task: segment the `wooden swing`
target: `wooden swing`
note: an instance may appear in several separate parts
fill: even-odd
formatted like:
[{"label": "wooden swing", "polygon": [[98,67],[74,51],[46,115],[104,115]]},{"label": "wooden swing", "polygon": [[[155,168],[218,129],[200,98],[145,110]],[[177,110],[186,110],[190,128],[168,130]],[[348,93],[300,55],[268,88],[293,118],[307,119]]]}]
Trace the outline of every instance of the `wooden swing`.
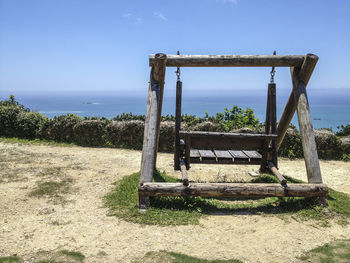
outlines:
[{"label": "wooden swing", "polygon": [[[150,56],[151,73],[146,116],[139,189],[139,206],[142,210],[149,205],[149,196],[224,196],[228,197],[239,196],[259,197],[276,196],[286,196],[323,197],[327,195],[328,189],[326,185],[322,184],[322,180],[306,91],[306,87],[318,59],[317,55],[309,54],[302,56],[282,55],[264,56],[233,56],[178,55],[166,55],[162,53]],[[182,83],[180,79],[180,67],[254,67],[272,67],[271,78],[268,88],[265,129],[265,133],[261,134],[180,131],[181,115]],[[182,176],[182,183],[158,183],[152,182],[158,147],[162,102],[166,67],[177,67],[175,137],[174,170],[181,170]],[[280,184],[224,183],[189,183],[187,171],[192,163],[221,164],[260,164],[260,172],[270,171],[278,178]],[[277,151],[282,142],[290,122],[296,110],[297,110],[308,180],[309,184],[288,184],[284,177],[278,172]],[[291,67],[293,89],[277,128],[276,121],[276,86],[274,78],[275,67]]]}]

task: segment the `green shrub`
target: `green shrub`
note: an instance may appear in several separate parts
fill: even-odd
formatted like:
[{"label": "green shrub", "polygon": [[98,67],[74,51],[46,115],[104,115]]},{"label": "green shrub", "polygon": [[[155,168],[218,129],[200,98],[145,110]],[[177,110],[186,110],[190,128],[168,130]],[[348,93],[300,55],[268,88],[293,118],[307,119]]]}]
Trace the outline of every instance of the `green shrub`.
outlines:
[{"label": "green shrub", "polygon": [[82,118],[74,114],[66,114],[68,115],[63,115],[56,117],[53,119],[49,121],[44,124],[40,133],[42,137],[42,138],[46,139],[53,140],[60,142],[73,142],[75,138],[73,129],[75,125],[82,121]]},{"label": "green shrub", "polygon": [[343,149],[342,151],[340,140],[330,131],[326,129],[322,129],[318,130],[315,130],[315,136],[317,148],[318,155],[320,159],[338,160],[342,158],[343,154]]},{"label": "green shrub", "polygon": [[48,119],[48,118],[39,113],[35,112],[26,112],[22,111],[17,115],[16,126],[16,136],[20,138],[33,139],[37,138],[39,136],[41,127]]},{"label": "green shrub", "polygon": [[296,129],[297,128],[288,128],[283,141],[280,147],[278,152],[280,156],[290,158],[290,159],[299,158],[303,157],[303,151],[302,146],[301,137],[299,133]]},{"label": "green shrub", "polygon": [[240,128],[244,127],[248,127],[253,129],[256,130],[259,128],[259,122],[257,118],[256,118],[253,110],[249,108],[245,110],[237,106],[233,106],[232,109],[225,108],[223,113],[217,113],[215,117],[210,117],[206,111],[206,117],[208,120],[218,124],[220,129],[221,130],[227,132],[231,131],[231,130]]},{"label": "green shrub", "polygon": [[345,126],[343,125],[336,127],[341,130],[337,131],[339,132],[336,132],[336,135],[339,136],[346,136],[350,135],[350,124]]},{"label": "green shrub", "polygon": [[31,111],[29,109],[24,107],[25,106],[19,103],[19,102],[15,100],[15,96],[14,95],[10,95],[9,97],[10,98],[6,100],[0,101],[0,107],[5,106],[11,106],[18,107],[18,108],[27,112]]},{"label": "green shrub", "polygon": [[219,128],[217,124],[210,121],[206,121],[199,123],[194,126],[193,129],[193,130],[198,131],[205,131],[214,132],[218,131]]},{"label": "green shrub", "polygon": [[85,121],[78,122],[73,128],[75,140],[76,143],[83,146],[104,146],[106,142],[105,139],[105,129],[106,127],[103,121],[97,120],[83,120]]},{"label": "green shrub", "polygon": [[0,109],[0,136],[9,137],[16,137],[17,135],[17,118],[20,113],[25,111],[20,108],[16,106],[10,106],[12,105],[8,106],[1,106]]},{"label": "green shrub", "polygon": [[130,121],[112,121],[107,127],[107,137],[110,142],[116,147],[123,147],[135,149],[142,149],[143,138],[144,128],[144,122],[137,120],[132,120]]},{"label": "green shrub", "polygon": [[172,121],[163,121],[165,122],[161,122],[160,127],[159,148],[158,146],[159,151],[170,152],[174,150],[175,127],[175,123]]}]

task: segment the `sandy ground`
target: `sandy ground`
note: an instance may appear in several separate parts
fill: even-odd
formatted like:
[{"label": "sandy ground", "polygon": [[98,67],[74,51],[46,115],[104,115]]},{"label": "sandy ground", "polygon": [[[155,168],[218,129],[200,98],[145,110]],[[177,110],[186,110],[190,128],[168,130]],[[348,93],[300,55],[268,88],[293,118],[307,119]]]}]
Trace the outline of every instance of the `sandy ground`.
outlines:
[{"label": "sandy ground", "polygon": [[[42,250],[48,251],[62,249],[81,251],[86,257],[86,262],[130,262],[150,251],[168,250],[208,259],[224,259],[235,258],[247,262],[297,262],[296,258],[305,251],[339,238],[350,238],[350,225],[343,227],[333,222],[331,227],[323,228],[311,221],[301,223],[294,220],[284,220],[278,217],[243,214],[205,217],[198,225],[164,227],[139,225],[126,222],[114,217],[106,216],[108,210],[103,205],[103,196],[113,188],[112,183],[140,169],[141,152],[121,149],[101,149],[0,143],[0,219],[0,256],[17,255],[28,258],[36,252]],[[62,175],[74,179],[74,191],[66,196],[66,201],[64,205],[45,199],[31,198],[28,194],[50,169],[58,169]],[[194,165],[190,172],[190,178],[203,181],[225,180],[230,181],[251,179],[247,172],[257,170],[258,166],[236,166]],[[324,182],[336,189],[350,194],[350,163],[335,161],[320,161]],[[281,171],[287,175],[306,180],[306,175],[303,160],[292,161],[280,159]],[[172,170],[172,155],[159,153],[157,167],[166,171],[169,175],[180,176]]]}]

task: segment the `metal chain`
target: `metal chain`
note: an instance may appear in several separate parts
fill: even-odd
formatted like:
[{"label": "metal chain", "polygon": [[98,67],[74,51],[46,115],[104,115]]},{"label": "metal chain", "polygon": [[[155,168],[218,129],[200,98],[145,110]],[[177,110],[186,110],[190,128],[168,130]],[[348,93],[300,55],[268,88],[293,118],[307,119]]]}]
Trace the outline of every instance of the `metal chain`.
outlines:
[{"label": "metal chain", "polygon": [[[177,70],[175,72],[177,77],[177,81],[180,81],[180,76],[181,72],[180,71],[180,67],[177,67]],[[177,55],[180,55],[180,51],[177,51]]]},{"label": "metal chain", "polygon": [[[272,69],[270,73],[271,75],[270,83],[274,83],[274,78],[276,71],[275,72],[275,67],[272,67]],[[274,50],[273,55],[276,55],[276,51],[275,52]]]}]

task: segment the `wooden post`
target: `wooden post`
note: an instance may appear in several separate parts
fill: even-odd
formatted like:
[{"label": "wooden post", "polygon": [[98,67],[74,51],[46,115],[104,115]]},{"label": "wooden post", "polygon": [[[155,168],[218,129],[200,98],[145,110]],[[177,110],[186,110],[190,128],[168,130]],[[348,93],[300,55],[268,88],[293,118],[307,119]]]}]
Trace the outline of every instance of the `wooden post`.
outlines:
[{"label": "wooden post", "polygon": [[[285,107],[284,111],[280,119],[277,129],[278,138],[277,145],[277,149],[279,148],[283,140],[287,130],[296,110],[296,103],[293,92],[292,92]],[[311,54],[307,54],[299,72],[299,79],[304,85],[306,87],[318,60],[318,56]]]},{"label": "wooden post", "polygon": [[307,96],[305,83],[300,79],[300,68],[295,68],[291,70],[293,85],[293,92],[296,103],[297,113],[298,117],[299,127],[301,135],[304,157],[306,167],[308,180],[309,183],[322,183],[322,180],[319,162],[315,139],[310,112]]},{"label": "wooden post", "polygon": [[268,162],[268,164],[270,171],[274,174],[276,178],[280,181],[281,185],[285,185],[287,184],[287,180],[280,174],[277,168],[272,162]]},{"label": "wooden post", "polygon": [[[167,56],[161,53],[155,55],[155,60],[151,70],[149,87],[145,125],[143,145],[140,178],[140,185],[146,182],[152,182],[154,170],[156,166],[156,161],[158,146],[161,114],[163,93],[164,87],[164,82]],[[139,208],[144,209],[148,206],[149,198],[139,193]]]},{"label": "wooden post", "polygon": [[[270,104],[271,120],[270,118],[271,126],[271,132],[272,134],[276,134],[277,129],[276,128],[277,115],[276,106],[276,85],[275,83],[271,83],[269,84],[270,92]],[[271,143],[272,153],[271,152],[272,157],[272,161],[278,170],[278,161],[277,150],[276,141],[272,141]]]},{"label": "wooden post", "polygon": [[181,159],[180,166],[181,166],[182,180],[183,185],[188,186],[189,184],[188,176],[187,171],[186,164],[184,160],[185,159]]},{"label": "wooden post", "polygon": [[[270,84],[268,85],[267,100],[266,109],[265,128],[265,134],[270,134],[271,126],[271,99]],[[270,139],[266,139],[264,143],[262,155],[261,163],[259,172],[262,173],[266,172],[267,168],[267,163],[269,146],[270,144]]]},{"label": "wooden post", "polygon": [[174,163],[174,170],[180,170],[180,153],[181,149],[180,142],[180,136],[179,134],[181,126],[181,118],[182,90],[182,82],[178,79],[176,86],[176,106],[175,125],[175,144]]},{"label": "wooden post", "polygon": [[190,157],[191,141],[191,137],[188,135],[186,135],[185,138],[185,157],[186,169],[189,170],[190,168]]}]

